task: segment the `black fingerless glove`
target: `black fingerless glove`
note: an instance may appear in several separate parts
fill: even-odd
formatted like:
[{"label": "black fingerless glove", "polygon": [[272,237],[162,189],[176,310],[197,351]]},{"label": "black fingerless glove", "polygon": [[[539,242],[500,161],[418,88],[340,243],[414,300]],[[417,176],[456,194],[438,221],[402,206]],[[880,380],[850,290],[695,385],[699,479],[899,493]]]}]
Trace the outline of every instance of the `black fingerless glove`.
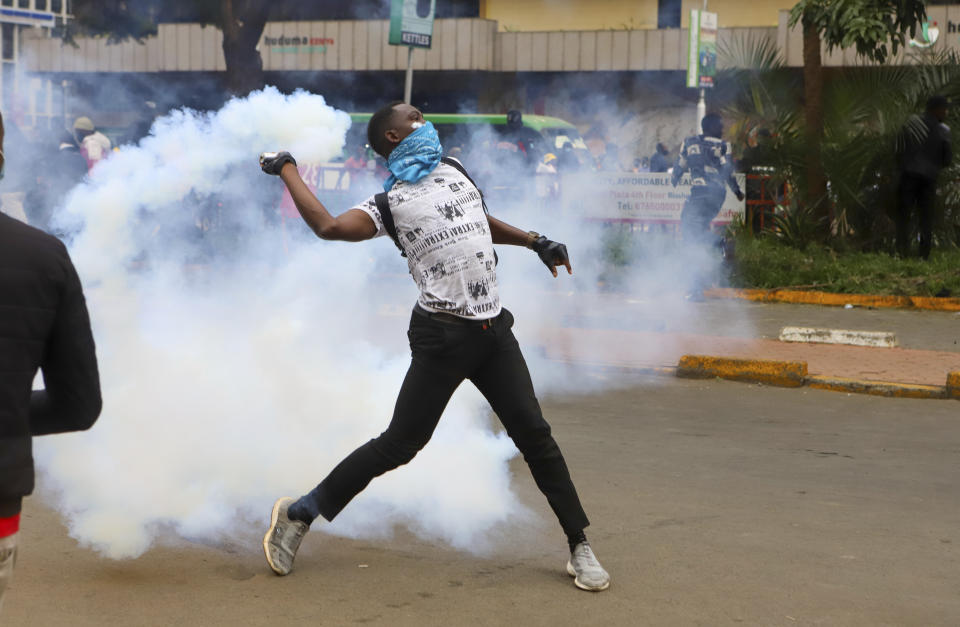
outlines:
[{"label": "black fingerless glove", "polygon": [[562,265],[569,262],[567,250],[564,244],[550,240],[544,236],[540,235],[530,244],[530,248],[534,250],[549,269],[552,271],[554,267]]},{"label": "black fingerless glove", "polygon": [[273,175],[279,175],[284,164],[291,163],[296,167],[297,163],[293,157],[289,152],[284,151],[282,152],[272,152],[262,153],[259,159],[260,167],[265,173]]}]

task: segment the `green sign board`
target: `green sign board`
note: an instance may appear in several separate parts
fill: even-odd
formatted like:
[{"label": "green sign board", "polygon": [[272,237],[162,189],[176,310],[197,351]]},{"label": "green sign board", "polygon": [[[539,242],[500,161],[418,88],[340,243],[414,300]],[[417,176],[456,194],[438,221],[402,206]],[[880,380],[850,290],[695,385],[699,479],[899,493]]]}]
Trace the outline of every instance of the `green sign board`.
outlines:
[{"label": "green sign board", "polygon": [[687,87],[696,88],[702,88],[713,87],[716,73],[717,49],[717,31],[718,27],[717,14],[691,9],[688,45]]},{"label": "green sign board", "polygon": [[433,26],[436,4],[436,0],[391,0],[391,13],[389,39],[389,44],[427,48],[431,48]]}]

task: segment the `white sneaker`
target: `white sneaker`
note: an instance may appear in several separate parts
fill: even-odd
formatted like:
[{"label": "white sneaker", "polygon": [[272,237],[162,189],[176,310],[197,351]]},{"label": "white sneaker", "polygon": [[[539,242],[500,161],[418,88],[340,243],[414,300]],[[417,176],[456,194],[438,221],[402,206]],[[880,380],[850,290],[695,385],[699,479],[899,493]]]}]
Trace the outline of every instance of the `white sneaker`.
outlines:
[{"label": "white sneaker", "polygon": [[288,508],[295,500],[290,497],[282,497],[276,501],[273,507],[271,517],[271,524],[264,538],[263,543],[264,552],[269,566],[279,576],[287,575],[291,571],[296,554],[301,542],[309,527],[306,523],[290,519],[287,514]]},{"label": "white sneaker", "polygon": [[567,571],[570,576],[575,577],[574,582],[579,589],[590,591],[601,591],[607,589],[610,584],[609,574],[605,571],[595,556],[588,542],[582,542],[576,545],[567,564]]}]

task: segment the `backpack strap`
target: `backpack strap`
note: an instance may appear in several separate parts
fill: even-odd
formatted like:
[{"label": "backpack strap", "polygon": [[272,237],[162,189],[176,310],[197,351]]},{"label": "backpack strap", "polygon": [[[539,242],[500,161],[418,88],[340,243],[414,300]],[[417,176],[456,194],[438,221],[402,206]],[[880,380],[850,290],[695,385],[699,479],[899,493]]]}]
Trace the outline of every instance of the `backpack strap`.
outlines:
[{"label": "backpack strap", "polygon": [[[443,157],[440,161],[458,170],[477,190],[480,195],[483,209],[485,214],[489,215],[489,211],[486,204],[482,190],[477,185],[467,172],[462,163],[455,159],[450,157]],[[494,262],[497,267],[499,260],[496,250],[494,248]]]},{"label": "backpack strap", "polygon": [[388,192],[382,192],[375,195],[374,198],[378,211],[379,211],[384,228],[395,244],[400,251],[402,256],[407,257],[399,242],[398,235],[393,217],[392,212],[389,206]]},{"label": "backpack strap", "polygon": [[485,201],[483,192],[467,172],[461,162],[451,157],[441,157],[441,162],[457,169],[477,190],[480,194],[483,209],[486,214],[489,214]]}]

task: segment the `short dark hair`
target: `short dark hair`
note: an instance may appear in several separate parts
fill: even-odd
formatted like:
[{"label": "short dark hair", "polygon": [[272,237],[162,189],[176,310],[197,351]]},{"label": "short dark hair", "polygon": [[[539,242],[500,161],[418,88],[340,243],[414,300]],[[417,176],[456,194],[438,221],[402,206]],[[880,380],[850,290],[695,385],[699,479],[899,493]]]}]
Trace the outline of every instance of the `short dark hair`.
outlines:
[{"label": "short dark hair", "polygon": [[941,95],[934,95],[927,100],[926,107],[926,111],[934,111],[945,108],[949,107],[949,101],[945,96]]},{"label": "short dark hair", "polygon": [[391,102],[378,110],[373,114],[368,123],[367,132],[368,142],[375,152],[386,159],[391,151],[391,147],[389,142],[385,136],[385,132],[390,129],[393,115],[395,112],[394,108],[398,105],[403,104],[403,101],[396,100]]},{"label": "short dark hair", "polygon": [[705,134],[714,134],[718,136],[722,133],[722,119],[719,114],[711,113],[704,116],[701,123],[701,128]]}]

